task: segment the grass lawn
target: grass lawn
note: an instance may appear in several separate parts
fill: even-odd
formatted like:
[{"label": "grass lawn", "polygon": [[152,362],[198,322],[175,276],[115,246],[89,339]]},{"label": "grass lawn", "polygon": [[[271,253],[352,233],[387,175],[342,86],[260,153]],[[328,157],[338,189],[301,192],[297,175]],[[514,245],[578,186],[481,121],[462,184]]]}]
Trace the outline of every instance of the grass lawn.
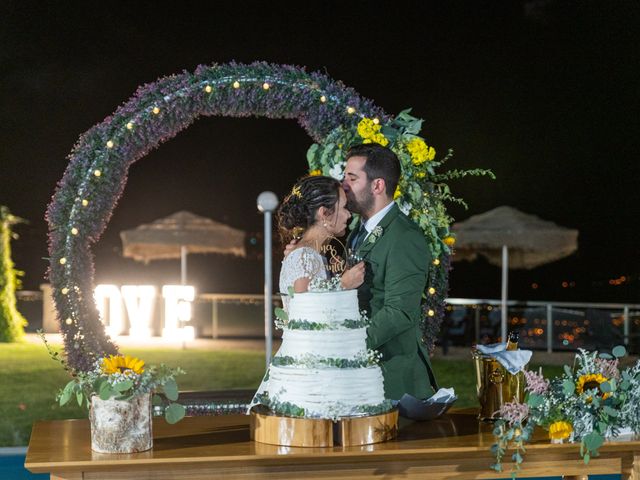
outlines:
[{"label": "grass lawn", "polygon": [[[58,407],[55,401],[56,392],[69,381],[68,375],[58,363],[50,359],[44,346],[25,344],[0,344],[0,442],[0,446],[22,446],[28,444],[32,424],[35,420],[46,419],[81,418],[86,416],[86,412],[78,407]],[[220,390],[257,388],[264,372],[264,352],[260,350],[229,350],[221,351],[158,349],[145,348],[127,349],[123,348],[121,352],[141,357],[149,364],[165,363],[169,366],[181,366],[188,374],[177,379],[181,390]],[[454,388],[459,397],[456,407],[468,407],[478,405],[475,393],[475,375],[471,360],[436,359],[432,362],[440,385]],[[554,376],[561,373],[561,367],[544,366],[545,376]]]}]

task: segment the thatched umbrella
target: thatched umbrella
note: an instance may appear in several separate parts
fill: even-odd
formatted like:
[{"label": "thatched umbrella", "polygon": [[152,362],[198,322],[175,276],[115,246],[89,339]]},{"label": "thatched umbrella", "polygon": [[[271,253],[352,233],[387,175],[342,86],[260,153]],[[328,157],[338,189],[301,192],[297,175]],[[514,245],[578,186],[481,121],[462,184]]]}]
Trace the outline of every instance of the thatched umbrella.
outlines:
[{"label": "thatched umbrella", "polygon": [[577,250],[578,231],[557,225],[552,222],[543,220],[536,216],[527,214],[508,206],[501,206],[487,212],[473,216],[466,220],[452,225],[456,238],[454,261],[476,259],[478,255],[485,257],[491,264],[502,267],[502,339],[506,338],[508,268],[519,269],[531,269],[564,258]]},{"label": "thatched umbrella", "polygon": [[207,218],[199,216],[187,211],[180,211],[171,215],[120,233],[123,246],[123,256],[147,263],[151,260],[181,258],[181,283],[186,285],[186,253],[210,253],[229,254],[246,257],[244,242],[245,232]]}]

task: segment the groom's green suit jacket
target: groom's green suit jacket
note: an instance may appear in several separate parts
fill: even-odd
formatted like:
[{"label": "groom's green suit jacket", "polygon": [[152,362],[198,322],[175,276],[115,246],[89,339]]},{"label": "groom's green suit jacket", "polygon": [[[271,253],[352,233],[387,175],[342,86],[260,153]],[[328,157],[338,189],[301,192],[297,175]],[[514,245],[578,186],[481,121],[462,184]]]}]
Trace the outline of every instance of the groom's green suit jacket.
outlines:
[{"label": "groom's green suit jacket", "polygon": [[[406,393],[420,399],[431,396],[437,386],[430,362],[428,352],[422,342],[419,324],[421,316],[421,300],[427,280],[427,273],[432,256],[422,231],[395,204],[359,247],[357,253],[366,263],[365,283],[358,289],[360,308],[366,310],[371,320],[368,330],[367,345],[381,353],[386,398],[398,400]],[[348,239],[348,246],[354,232],[359,231],[357,226]]]}]

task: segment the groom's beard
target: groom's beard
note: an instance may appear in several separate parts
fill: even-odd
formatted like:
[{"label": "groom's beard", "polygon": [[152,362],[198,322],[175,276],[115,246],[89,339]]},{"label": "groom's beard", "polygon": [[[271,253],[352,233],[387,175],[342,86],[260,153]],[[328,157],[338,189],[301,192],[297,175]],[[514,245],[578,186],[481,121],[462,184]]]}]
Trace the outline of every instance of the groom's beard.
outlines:
[{"label": "groom's beard", "polygon": [[352,190],[347,195],[347,207],[351,212],[364,216],[366,212],[371,212],[374,204],[374,199],[373,194],[369,191],[363,191],[359,199]]}]

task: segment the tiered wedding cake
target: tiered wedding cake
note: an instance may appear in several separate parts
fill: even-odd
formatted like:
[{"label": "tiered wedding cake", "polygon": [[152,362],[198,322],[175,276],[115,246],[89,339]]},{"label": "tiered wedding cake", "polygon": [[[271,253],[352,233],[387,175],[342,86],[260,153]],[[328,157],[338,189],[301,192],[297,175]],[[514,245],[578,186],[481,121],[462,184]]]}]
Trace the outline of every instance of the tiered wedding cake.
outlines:
[{"label": "tiered wedding cake", "polygon": [[310,418],[338,418],[352,416],[377,414],[391,409],[391,403],[384,398],[383,378],[381,370],[377,363],[376,353],[366,349],[366,317],[360,315],[356,290],[296,293],[290,300],[288,318],[280,323],[283,329],[282,344],[270,367],[268,375],[268,395],[265,402],[275,413]]}]

